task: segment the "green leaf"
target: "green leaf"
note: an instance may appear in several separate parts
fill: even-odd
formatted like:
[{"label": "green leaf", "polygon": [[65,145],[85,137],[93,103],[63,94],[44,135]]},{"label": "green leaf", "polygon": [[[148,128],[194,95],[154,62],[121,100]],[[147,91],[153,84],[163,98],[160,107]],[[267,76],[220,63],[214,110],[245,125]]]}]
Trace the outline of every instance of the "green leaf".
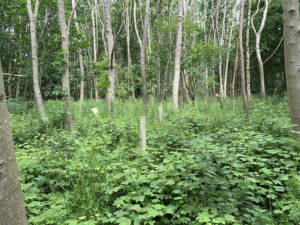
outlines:
[{"label": "green leaf", "polygon": [[196,164],[194,165],[190,165],[189,167],[190,169],[200,167],[202,165],[200,164]]},{"label": "green leaf", "polygon": [[227,221],[231,222],[235,222],[236,221],[234,216],[227,214],[225,214],[224,219]]},{"label": "green leaf", "polygon": [[197,218],[195,219],[197,220],[201,223],[206,223],[211,221],[211,218],[215,217],[214,216],[209,214],[208,212],[201,212],[203,213],[199,213]]},{"label": "green leaf", "polygon": [[131,225],[131,220],[125,217],[121,217],[123,218],[118,219],[116,222],[121,225]]},{"label": "green leaf", "polygon": [[77,225],[77,221],[75,220],[69,220],[65,222],[66,224],[71,225]]},{"label": "green leaf", "polygon": [[224,218],[220,217],[216,218],[214,218],[213,221],[214,223],[218,223],[225,224],[225,222]]},{"label": "green leaf", "polygon": [[279,192],[284,192],[285,190],[286,189],[282,186],[274,186],[275,190]]}]

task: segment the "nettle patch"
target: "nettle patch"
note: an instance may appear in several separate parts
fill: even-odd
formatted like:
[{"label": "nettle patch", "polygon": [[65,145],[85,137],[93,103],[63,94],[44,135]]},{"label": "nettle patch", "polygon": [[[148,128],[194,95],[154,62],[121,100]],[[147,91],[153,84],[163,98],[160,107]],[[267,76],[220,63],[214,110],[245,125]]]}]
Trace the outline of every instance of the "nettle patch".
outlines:
[{"label": "nettle patch", "polygon": [[[105,108],[99,108],[100,115],[96,118],[90,111],[91,102],[82,106],[83,115],[76,110],[74,116],[76,123],[76,130],[71,133],[65,130],[62,125],[50,127],[27,127],[32,125],[34,114],[22,115],[11,114],[13,128],[16,133],[16,148],[24,198],[30,224],[87,224],[119,224],[123,225],[138,224],[276,224],[300,224],[300,208],[299,143],[290,139],[290,126],[284,101],[275,105],[253,101],[251,117],[246,125],[242,112],[238,110],[232,115],[230,103],[226,102],[222,112],[217,104],[210,106],[206,103],[195,106],[189,106],[175,114],[171,106],[164,108],[164,123],[157,123],[157,113],[154,106],[142,110],[139,104],[125,103],[116,106],[116,110],[121,114],[105,115]],[[145,113],[147,129],[147,152],[141,154],[138,148],[139,118],[135,112]],[[23,134],[25,130],[29,130],[30,136]]]}]

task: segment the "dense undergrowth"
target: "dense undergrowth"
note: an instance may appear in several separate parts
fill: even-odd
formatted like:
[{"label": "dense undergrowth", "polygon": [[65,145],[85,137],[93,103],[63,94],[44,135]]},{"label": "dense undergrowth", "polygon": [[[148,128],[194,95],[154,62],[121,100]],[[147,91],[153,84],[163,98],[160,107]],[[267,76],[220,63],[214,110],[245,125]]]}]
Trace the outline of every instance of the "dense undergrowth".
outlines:
[{"label": "dense undergrowth", "polygon": [[[299,174],[300,144],[291,139],[291,127],[287,100],[283,98],[270,98],[264,101],[254,97],[249,102],[249,120],[246,124],[241,108],[241,102],[237,101],[236,113],[232,113],[230,99],[226,101],[223,109],[214,98],[207,102],[200,100],[193,105],[182,107],[175,113],[170,101],[164,102],[164,123],[158,123],[157,112],[158,102],[144,106],[141,101],[115,102],[114,113],[108,116],[104,102],[87,101],[80,107],[78,102],[73,103],[73,115],[76,129],[73,133],[66,131],[63,122],[63,103],[59,101],[47,101],[46,108],[51,123],[45,127],[38,119],[37,109],[32,104],[9,101],[10,120],[12,125],[24,198],[30,224],[119,224],[123,225],[138,224],[294,224],[300,224],[300,178]],[[139,153],[139,116],[146,116],[147,136],[147,152]],[[99,117],[94,116],[90,109],[97,106],[99,110]]]}]

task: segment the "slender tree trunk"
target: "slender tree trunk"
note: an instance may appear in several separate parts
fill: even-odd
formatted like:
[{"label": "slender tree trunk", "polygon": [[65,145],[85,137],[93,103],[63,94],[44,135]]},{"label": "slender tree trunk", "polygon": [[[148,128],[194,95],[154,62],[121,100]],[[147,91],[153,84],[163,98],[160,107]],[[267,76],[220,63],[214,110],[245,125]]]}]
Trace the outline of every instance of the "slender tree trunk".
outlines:
[{"label": "slender tree trunk", "polygon": [[300,44],[299,42],[300,38],[299,5],[299,0],[283,0],[283,13],[284,35],[284,47],[285,63],[287,86],[289,104],[291,119],[291,123],[298,126],[293,126],[293,130],[297,132],[292,134],[295,140],[299,138],[300,126],[300,74],[299,76],[300,66],[299,62],[300,56]]},{"label": "slender tree trunk", "polygon": [[175,56],[174,71],[173,90],[172,96],[174,109],[177,110],[178,110],[178,95],[179,91],[180,71],[181,54],[182,48],[182,34],[183,14],[183,2],[182,0],[178,0],[177,22],[177,26],[176,45]]},{"label": "slender tree trunk", "polygon": [[243,107],[244,113],[246,117],[246,121],[248,118],[248,111],[247,98],[245,88],[245,74],[244,67],[245,67],[244,63],[244,59],[243,40],[243,27],[244,9],[244,0],[241,0],[240,17],[239,26],[239,44],[240,58],[241,76],[241,89],[243,100]]},{"label": "slender tree trunk", "polygon": [[111,25],[110,8],[110,3],[105,0],[101,0],[101,6],[104,18],[105,30],[106,36],[105,34],[106,39],[108,55],[109,67],[109,73],[108,78],[110,82],[110,85],[108,89],[108,95],[107,93],[108,103],[108,109],[109,113],[112,112],[113,108],[113,104],[115,96],[115,59],[111,57],[114,57],[113,47],[114,45],[114,38]]},{"label": "slender tree trunk", "polygon": [[141,73],[142,85],[143,101],[145,105],[148,101],[147,79],[146,76],[146,57],[145,59],[147,40],[148,25],[150,14],[149,16],[150,10],[150,0],[146,0],[146,4],[145,17],[143,28],[143,39],[141,40],[139,36],[139,33],[137,28],[136,13],[136,3],[134,0],[134,19],[135,29],[138,40],[140,47],[140,63]]},{"label": "slender tree trunk", "polygon": [[135,99],[134,86],[133,75],[131,67],[131,61],[130,44],[130,31],[129,26],[130,26],[129,9],[128,0],[126,0],[125,5],[126,8],[125,17],[126,15],[125,24],[126,37],[127,43],[127,57],[128,61],[127,65],[128,69],[128,74],[129,72],[131,77],[131,81],[132,95],[133,99]]},{"label": "slender tree trunk", "polygon": [[143,101],[145,105],[148,101],[147,79],[146,70],[146,54],[148,30],[150,14],[150,0],[146,0],[146,7],[145,14],[143,31],[143,35],[142,44],[140,48],[140,59],[141,75],[142,81],[143,97]]},{"label": "slender tree trunk", "polygon": [[62,76],[62,87],[64,94],[64,100],[65,102],[64,107],[66,112],[64,116],[65,118],[65,123],[66,123],[69,130],[73,130],[74,129],[72,116],[72,109],[70,93],[69,71],[69,41],[70,23],[79,0],[77,0],[75,7],[74,7],[69,19],[68,26],[67,25],[65,19],[64,0],[57,0],[59,22],[62,39],[62,48],[63,54],[62,71],[63,69]]},{"label": "slender tree trunk", "polygon": [[16,90],[16,94],[15,98],[18,99],[19,98],[20,88],[20,81],[17,82]]},{"label": "slender tree trunk", "polygon": [[[81,77],[80,88],[80,103],[82,104],[84,100],[84,67],[83,62],[82,49],[79,49],[79,61]],[[77,22],[76,21],[77,16],[76,15],[76,9],[74,12],[75,25],[77,29],[78,32],[80,32],[79,26]],[[72,8],[75,8],[75,0],[72,0]]]},{"label": "slender tree trunk", "polygon": [[252,0],[248,0],[248,14],[247,23],[246,40],[246,65],[247,83],[247,96],[249,100],[251,97],[250,79],[251,78],[250,75],[250,28],[251,16],[251,12]]},{"label": "slender tree trunk", "polygon": [[259,66],[260,75],[261,93],[262,97],[265,97],[266,95],[265,87],[264,72],[263,62],[261,57],[260,48],[260,41],[261,35],[265,25],[265,23],[267,16],[268,8],[269,4],[269,0],[265,0],[265,7],[262,20],[260,26],[259,31],[257,32],[253,24],[253,19],[256,15],[258,12],[259,8],[260,0],[259,0],[256,13],[253,15],[252,20],[252,26],[254,31],[256,35],[256,53]]},{"label": "slender tree trunk", "polygon": [[236,3],[234,7],[232,18],[232,22],[230,30],[229,38],[228,43],[228,48],[226,61],[225,70],[224,81],[224,85],[225,97],[227,94],[227,85],[228,75],[229,59],[231,46],[233,31],[233,29],[235,25],[236,11],[238,3],[238,1],[236,1]]},{"label": "slender tree trunk", "polygon": [[36,22],[38,14],[39,6],[39,0],[36,1],[35,9],[33,14],[32,11],[31,0],[27,0],[28,16],[29,14],[30,21],[30,25],[31,43],[31,47],[32,55],[31,53],[32,58],[33,76],[33,84],[35,96],[40,116],[40,117],[44,123],[48,123],[48,118],[46,114],[43,101],[39,83],[38,60],[38,47],[36,33]]},{"label": "slender tree trunk", "polygon": [[[94,8],[92,3],[90,7],[91,11],[92,23],[93,39],[93,46],[94,60],[95,65],[97,62],[97,45],[96,28],[94,16]],[[98,89],[95,89],[95,99],[97,103],[98,101]],[[98,81],[98,77],[96,71],[95,73],[95,83],[96,85]]]},{"label": "slender tree trunk", "polygon": [[27,220],[23,197],[22,192],[18,170],[16,156],[14,146],[12,133],[8,115],[8,113],[6,101],[5,90],[2,73],[2,69],[0,64],[0,207],[0,225],[28,225]]}]

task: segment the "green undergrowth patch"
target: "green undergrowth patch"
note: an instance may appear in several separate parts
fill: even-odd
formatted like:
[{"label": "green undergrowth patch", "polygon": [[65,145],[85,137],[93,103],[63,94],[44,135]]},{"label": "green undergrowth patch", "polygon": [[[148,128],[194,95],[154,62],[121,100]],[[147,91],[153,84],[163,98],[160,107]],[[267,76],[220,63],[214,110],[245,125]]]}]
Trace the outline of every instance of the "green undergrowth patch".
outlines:
[{"label": "green undergrowth patch", "polygon": [[[34,108],[26,114],[9,111],[13,129],[24,198],[30,224],[119,224],[123,225],[138,224],[300,224],[299,142],[291,140],[288,106],[285,99],[269,99],[262,101],[254,96],[249,102],[249,119],[246,124],[239,98],[237,102],[236,112],[232,113],[230,100],[225,101],[224,108],[213,98],[209,101],[198,101],[193,105],[181,106],[178,112],[174,112],[171,100],[164,103],[164,123],[158,123],[157,112],[158,102],[144,106],[140,100],[133,102],[115,102],[113,114],[107,114],[104,102],[87,101],[82,106],[78,103],[73,104],[75,131],[71,133],[65,129],[59,118],[63,115],[60,101],[47,102],[46,106],[52,106],[51,122],[51,126],[38,126],[37,112]],[[139,117],[146,115],[147,151],[143,154],[139,150]],[[98,106],[99,115],[95,116],[90,109]],[[22,136],[21,130],[30,131],[31,136]]]}]

